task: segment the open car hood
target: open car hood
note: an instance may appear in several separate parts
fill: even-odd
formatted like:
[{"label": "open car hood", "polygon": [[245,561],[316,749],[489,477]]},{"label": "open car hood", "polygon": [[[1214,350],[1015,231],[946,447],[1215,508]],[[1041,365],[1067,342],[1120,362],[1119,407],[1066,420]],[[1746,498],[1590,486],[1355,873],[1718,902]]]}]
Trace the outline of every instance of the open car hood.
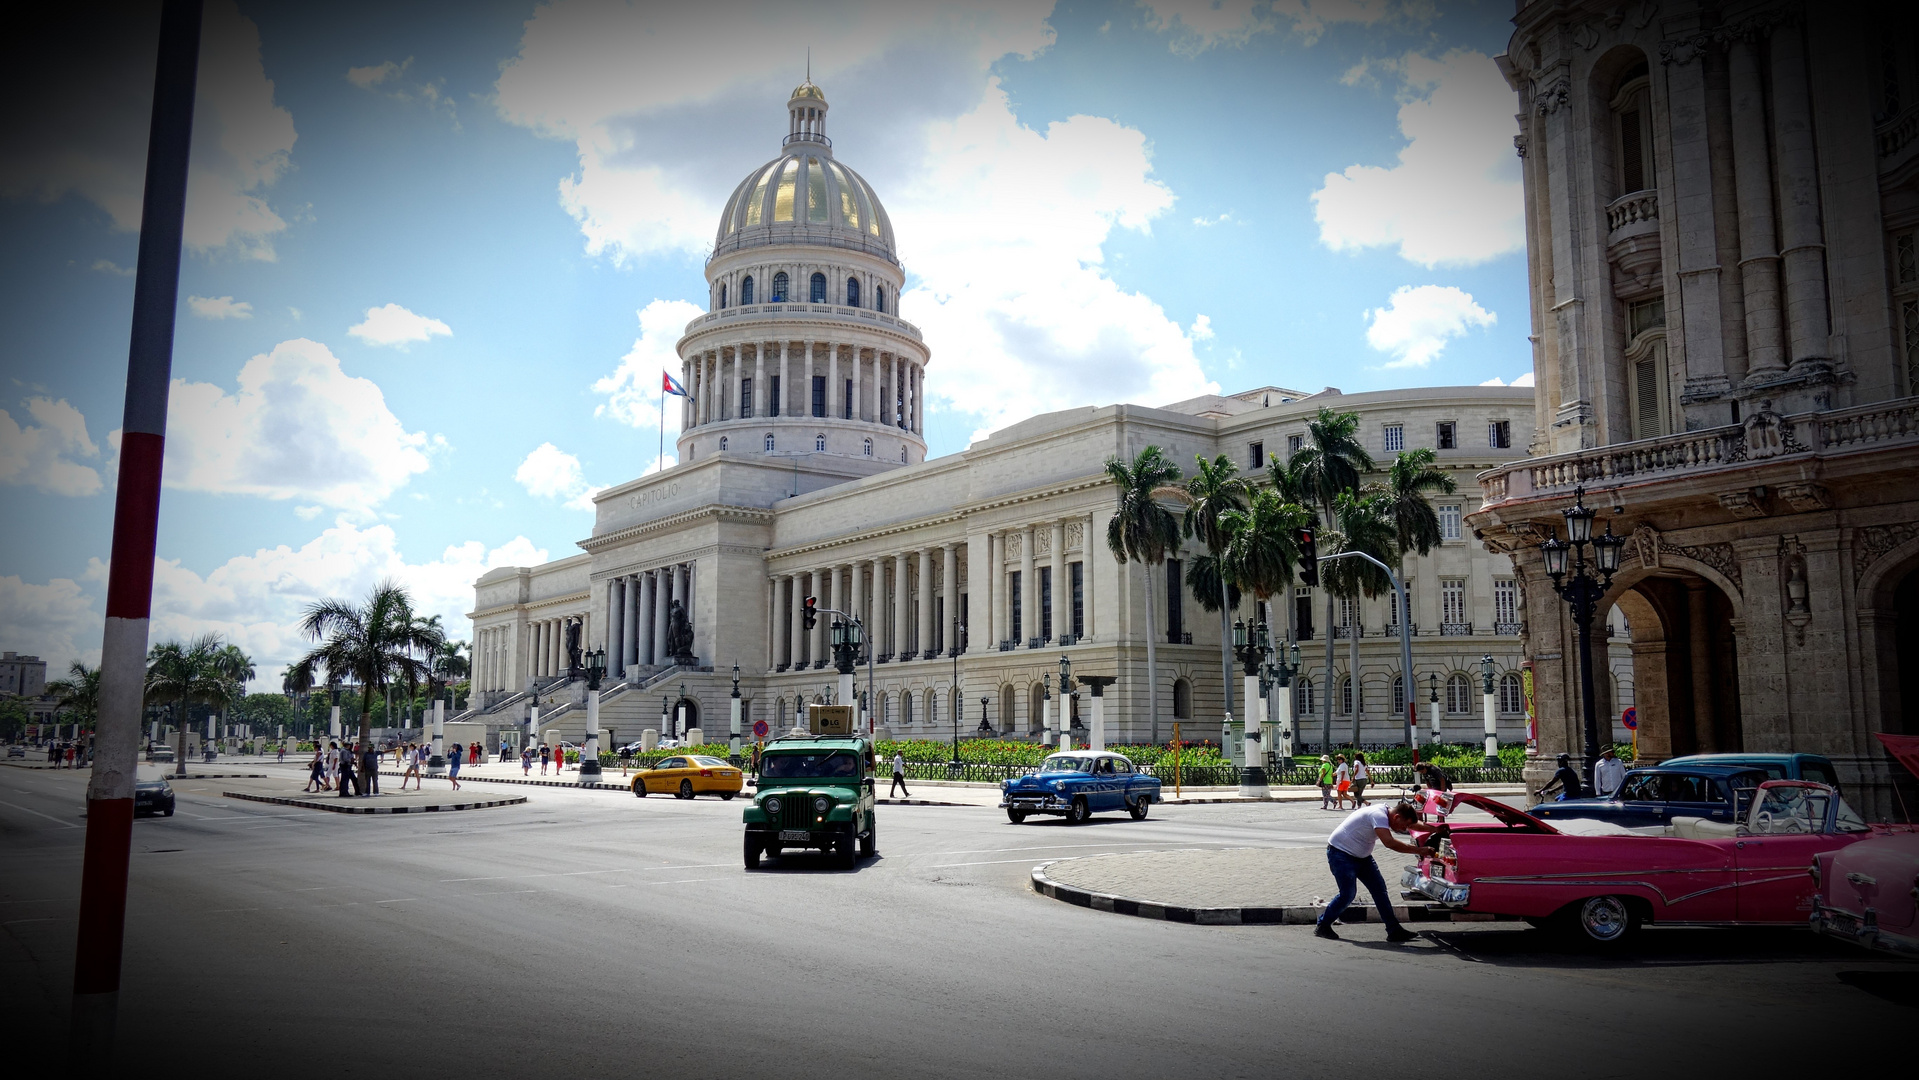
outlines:
[{"label": "open car hood", "polygon": [[1919,736],[1909,736],[1875,733],[1876,737],[1884,744],[1889,752],[1910,772],[1919,778]]},{"label": "open car hood", "polygon": [[1509,805],[1475,794],[1455,791],[1451,793],[1455,809],[1462,807],[1470,807],[1483,811],[1502,824],[1509,826],[1520,826],[1544,833],[1555,834],[1561,831],[1552,825]]}]

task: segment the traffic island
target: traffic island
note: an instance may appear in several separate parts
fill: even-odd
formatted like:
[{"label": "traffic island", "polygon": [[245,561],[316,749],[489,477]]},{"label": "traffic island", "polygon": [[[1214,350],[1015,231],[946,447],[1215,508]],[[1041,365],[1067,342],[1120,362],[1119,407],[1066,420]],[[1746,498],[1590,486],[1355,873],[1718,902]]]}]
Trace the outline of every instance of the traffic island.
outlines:
[{"label": "traffic island", "polygon": [[440,792],[418,797],[399,795],[343,798],[336,795],[320,794],[309,796],[277,796],[243,792],[225,791],[223,797],[255,802],[298,807],[335,813],[365,815],[449,812],[492,808],[527,803],[527,796],[477,796],[459,792]]},{"label": "traffic island", "polygon": [[[1034,867],[1031,880],[1034,891],[1061,901],[1096,910],[1151,919],[1207,925],[1311,924],[1317,921],[1326,900],[1336,893],[1323,846],[1291,848],[1249,848],[1118,853],[1057,860]],[[1400,903],[1393,910],[1402,922],[1492,921],[1488,916],[1454,912],[1436,905]],[[1363,885],[1358,898],[1342,917],[1343,922],[1378,921]],[[1400,864],[1388,858],[1380,866],[1396,896]]]}]

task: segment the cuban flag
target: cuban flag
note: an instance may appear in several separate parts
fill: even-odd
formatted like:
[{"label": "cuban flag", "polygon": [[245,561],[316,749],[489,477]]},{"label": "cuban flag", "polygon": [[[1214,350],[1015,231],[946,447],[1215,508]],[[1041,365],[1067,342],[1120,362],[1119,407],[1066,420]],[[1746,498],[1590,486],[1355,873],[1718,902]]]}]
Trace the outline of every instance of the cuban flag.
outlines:
[{"label": "cuban flag", "polygon": [[663,393],[686,397],[690,396],[684,387],[668,373],[663,370]]}]

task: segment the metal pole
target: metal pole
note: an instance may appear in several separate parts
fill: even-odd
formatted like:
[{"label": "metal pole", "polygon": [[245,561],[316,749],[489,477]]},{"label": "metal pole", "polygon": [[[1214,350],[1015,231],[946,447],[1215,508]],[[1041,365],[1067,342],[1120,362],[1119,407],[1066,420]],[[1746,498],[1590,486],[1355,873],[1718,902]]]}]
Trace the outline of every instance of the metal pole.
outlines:
[{"label": "metal pole", "polygon": [[1484,766],[1491,767],[1498,765],[1497,723],[1494,684],[1492,673],[1492,656],[1488,654],[1482,658],[1482,686],[1485,751]]},{"label": "metal pole", "polygon": [[[1404,736],[1407,747],[1414,747],[1414,711],[1411,707],[1411,674],[1410,615],[1403,583],[1390,567],[1365,552],[1351,551],[1322,557],[1318,560],[1321,565],[1347,557],[1363,558],[1386,573],[1395,592],[1400,609],[1400,633],[1402,658],[1402,671],[1405,675],[1408,709],[1404,718]],[[1327,705],[1326,738],[1330,743],[1330,700]],[[1357,681],[1355,681],[1355,713],[1357,716]],[[1330,651],[1329,647],[1328,679],[1331,679]],[[1352,676],[1357,679],[1356,670]]]},{"label": "metal pole", "polygon": [[88,819],[84,849],[69,1037],[71,1065],[84,1076],[112,1064],[124,935],[140,717],[143,700],[162,469],[202,12],[199,0],[167,0],[162,10],[146,169],[109,578],[105,610],[96,752],[87,791]]}]

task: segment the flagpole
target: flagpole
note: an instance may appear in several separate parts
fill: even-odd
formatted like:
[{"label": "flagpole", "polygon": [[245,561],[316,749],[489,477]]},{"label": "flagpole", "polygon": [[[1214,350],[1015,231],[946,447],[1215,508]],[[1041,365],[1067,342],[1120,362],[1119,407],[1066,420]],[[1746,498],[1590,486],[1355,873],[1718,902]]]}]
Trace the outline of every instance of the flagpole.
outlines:
[{"label": "flagpole", "polygon": [[658,463],[660,471],[664,470],[663,459],[664,404],[665,392],[665,380],[663,377],[660,401],[659,422],[660,426]]}]

